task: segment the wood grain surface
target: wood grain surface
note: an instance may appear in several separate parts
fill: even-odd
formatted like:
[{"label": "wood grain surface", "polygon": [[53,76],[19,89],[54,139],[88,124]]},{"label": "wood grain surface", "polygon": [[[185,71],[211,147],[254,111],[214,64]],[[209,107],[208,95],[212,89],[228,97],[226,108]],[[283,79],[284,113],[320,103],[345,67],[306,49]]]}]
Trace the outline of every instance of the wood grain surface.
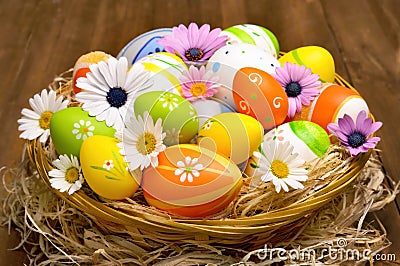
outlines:
[{"label": "wood grain surface", "polygon": [[[101,50],[116,56],[120,49],[132,39],[142,33],[156,28],[171,27],[182,23],[187,25],[192,21],[202,24],[209,23],[213,27],[226,27],[242,23],[260,24],[275,33],[280,42],[281,50],[286,51],[305,45],[319,45],[329,50],[335,59],[336,71],[352,83],[366,100],[375,118],[385,124],[378,134],[382,139],[378,147],[387,175],[398,181],[400,176],[399,158],[400,144],[400,19],[400,0],[338,0],[334,1],[324,0],[284,1],[228,0],[203,1],[189,0],[54,0],[0,0],[0,137],[0,165],[15,166],[19,159],[23,141],[18,139],[17,120],[23,107],[28,107],[28,99],[45,87],[56,75],[73,66],[79,56],[90,51]],[[386,227],[389,238],[394,244],[384,252],[395,253],[399,262],[400,256],[400,231],[399,198],[396,203],[390,204],[377,214]],[[23,251],[7,251],[18,243],[18,234],[14,232],[9,237],[7,228],[1,228],[0,233],[0,265],[20,265],[27,261]]]}]

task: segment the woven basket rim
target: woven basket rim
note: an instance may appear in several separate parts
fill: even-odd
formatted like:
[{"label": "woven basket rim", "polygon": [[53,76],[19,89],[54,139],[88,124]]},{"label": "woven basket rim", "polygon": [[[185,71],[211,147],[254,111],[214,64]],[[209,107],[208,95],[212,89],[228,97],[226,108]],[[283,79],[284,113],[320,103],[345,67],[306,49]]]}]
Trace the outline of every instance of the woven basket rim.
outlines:
[{"label": "woven basket rim", "polygon": [[[335,180],[313,194],[299,201],[297,201],[283,208],[274,210],[267,212],[245,217],[218,219],[171,218],[160,210],[160,214],[146,213],[140,210],[133,210],[128,213],[114,208],[94,199],[87,195],[81,190],[71,195],[65,192],[63,193],[51,187],[49,180],[48,171],[52,169],[51,162],[46,156],[43,146],[38,140],[28,140],[26,143],[27,153],[32,163],[36,168],[40,176],[50,190],[67,203],[99,221],[106,224],[111,223],[122,225],[135,231],[133,228],[144,228],[147,230],[155,230],[177,235],[184,235],[188,232],[201,235],[204,234],[215,237],[232,238],[246,234],[253,234],[264,231],[282,227],[311,214],[316,210],[331,200],[346,188],[359,174],[373,151],[357,155],[350,163],[349,171],[343,174],[339,179]],[[346,80],[339,75],[335,73],[335,83],[342,86],[355,90]]]}]

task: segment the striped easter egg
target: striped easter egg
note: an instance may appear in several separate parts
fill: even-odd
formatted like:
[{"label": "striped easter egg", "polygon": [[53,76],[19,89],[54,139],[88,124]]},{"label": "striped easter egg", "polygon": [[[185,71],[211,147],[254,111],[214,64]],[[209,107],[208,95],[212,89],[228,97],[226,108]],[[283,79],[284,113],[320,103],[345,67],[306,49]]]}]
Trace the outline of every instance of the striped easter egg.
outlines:
[{"label": "striped easter egg", "polygon": [[147,55],[134,64],[142,64],[146,70],[151,71],[150,80],[151,84],[152,84],[150,88],[146,89],[146,91],[168,91],[176,94],[181,95],[181,86],[179,81],[179,77],[181,76],[184,71],[187,71],[187,67],[185,63],[176,55],[164,52]]},{"label": "striped easter egg", "polygon": [[220,34],[228,37],[227,44],[242,43],[246,43],[255,45],[277,58],[279,51],[279,43],[275,35],[269,30],[261,26],[250,24],[241,24],[237,25],[224,29]]},{"label": "striped easter egg", "polygon": [[[281,142],[289,142],[293,147],[293,153],[298,153],[300,158],[304,160],[308,164],[312,165],[316,163],[315,159],[323,157],[328,150],[330,143],[330,138],[323,128],[313,122],[307,121],[294,121],[285,123],[266,133],[263,138],[263,142],[269,142],[273,141],[278,143]],[[250,177],[257,176],[260,174],[257,167],[258,163],[258,159],[253,156],[249,161],[246,168],[245,174]]]},{"label": "striped easter egg", "polygon": [[311,69],[312,73],[319,75],[322,82],[333,82],[335,75],[335,67],[333,58],[331,54],[325,49],[321,47],[317,46],[305,46],[293,50],[280,57],[279,61],[283,66],[286,62],[295,63],[299,65],[303,65]]},{"label": "striped easter egg", "polygon": [[240,170],[233,162],[226,158],[209,150],[193,144],[182,144],[169,147],[158,156],[159,163],[157,167],[150,167],[145,170],[142,177],[142,183],[143,193],[146,200],[150,205],[175,215],[190,217],[205,217],[216,213],[228,206],[238,193],[242,184],[242,178]]},{"label": "striped easter egg", "polygon": [[337,123],[339,118],[341,118],[346,114],[353,118],[355,120],[359,112],[364,111],[369,112],[368,106],[365,100],[354,90],[334,84],[325,84],[320,90],[320,95],[315,98],[311,103],[310,106],[303,106],[301,113],[294,116],[293,120],[306,120],[311,121],[319,125],[328,132],[327,125],[330,123]]}]

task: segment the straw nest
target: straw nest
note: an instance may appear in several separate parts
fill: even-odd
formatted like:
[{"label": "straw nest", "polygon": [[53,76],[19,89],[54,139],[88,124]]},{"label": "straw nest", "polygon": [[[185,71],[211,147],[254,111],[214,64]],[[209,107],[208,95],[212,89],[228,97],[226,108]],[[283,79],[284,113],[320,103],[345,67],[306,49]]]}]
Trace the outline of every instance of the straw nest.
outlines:
[{"label": "straw nest", "polygon": [[[147,205],[140,190],[131,198],[121,201],[112,201],[99,198],[87,186],[72,195],[55,190],[50,186],[48,172],[52,168],[51,163],[57,156],[51,141],[43,145],[38,141],[33,140],[26,143],[26,154],[17,170],[4,171],[3,179],[12,173],[14,185],[5,185],[10,193],[3,206],[3,211],[7,218],[7,224],[14,223],[22,229],[22,243],[28,241],[31,232],[36,232],[40,241],[32,243],[35,247],[38,242],[42,253],[46,256],[45,263],[68,261],[102,263],[109,265],[128,263],[146,264],[169,260],[172,265],[187,265],[209,263],[235,263],[243,255],[242,261],[250,261],[255,252],[267,244],[274,246],[287,246],[295,243],[302,247],[309,247],[317,244],[328,245],[337,242],[339,229],[342,236],[360,247],[374,247],[375,254],[389,242],[382,233],[374,229],[362,229],[361,225],[366,213],[371,209],[378,209],[394,199],[398,186],[393,189],[382,187],[384,176],[377,160],[371,157],[372,151],[352,158],[342,147],[332,145],[325,157],[319,160],[309,171],[309,180],[304,183],[305,189],[282,194],[275,193],[274,188],[266,184],[256,189],[250,189],[250,180],[244,177],[244,184],[239,194],[227,209],[213,216],[202,219],[190,219],[170,215]],[[78,105],[73,99],[70,83],[71,71],[67,71],[53,81],[49,87],[70,99],[72,105]],[[340,76],[336,75],[336,83],[351,88]],[[350,227],[361,217],[358,228]],[[36,257],[32,261],[39,262],[44,256]]]}]

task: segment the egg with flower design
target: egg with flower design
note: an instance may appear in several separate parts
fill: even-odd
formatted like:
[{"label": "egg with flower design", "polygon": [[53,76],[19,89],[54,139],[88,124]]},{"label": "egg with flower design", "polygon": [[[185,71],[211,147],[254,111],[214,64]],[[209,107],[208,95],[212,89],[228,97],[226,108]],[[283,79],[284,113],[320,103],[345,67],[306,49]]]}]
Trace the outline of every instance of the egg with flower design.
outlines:
[{"label": "egg with flower design", "polygon": [[135,193],[139,186],[141,176],[136,172],[130,173],[128,166],[124,159],[120,153],[120,148],[117,146],[118,140],[112,137],[96,135],[88,138],[82,144],[80,153],[81,155],[80,162],[85,180],[91,189],[97,194],[102,197],[113,200],[120,200],[131,197]]},{"label": "egg with flower design", "polygon": [[143,172],[142,181],[142,187],[144,196],[149,205],[176,215],[195,218],[209,216],[219,212],[228,206],[239,192],[242,184],[242,177],[239,168],[230,160],[212,151],[193,144],[182,144],[169,147],[158,156],[159,163],[157,167],[149,167]]},{"label": "egg with flower design", "polygon": [[189,143],[194,138],[197,133],[199,124],[198,116],[196,110],[190,102],[178,95],[170,92],[158,91],[149,91],[151,92],[146,92],[137,97],[134,103],[134,111],[136,116],[141,115],[148,111],[154,121],[160,118],[162,119],[162,124],[163,130],[166,134],[164,141],[165,144],[169,146],[179,143]]},{"label": "egg with flower design", "polygon": [[58,154],[64,154],[73,155],[79,158],[82,143],[89,137],[95,135],[101,135],[113,137],[115,133],[115,129],[112,127],[108,127],[104,121],[101,122],[97,121],[95,117],[89,116],[88,112],[84,111],[81,107],[70,107],[57,112],[53,115],[50,121],[50,134],[55,148]]}]

